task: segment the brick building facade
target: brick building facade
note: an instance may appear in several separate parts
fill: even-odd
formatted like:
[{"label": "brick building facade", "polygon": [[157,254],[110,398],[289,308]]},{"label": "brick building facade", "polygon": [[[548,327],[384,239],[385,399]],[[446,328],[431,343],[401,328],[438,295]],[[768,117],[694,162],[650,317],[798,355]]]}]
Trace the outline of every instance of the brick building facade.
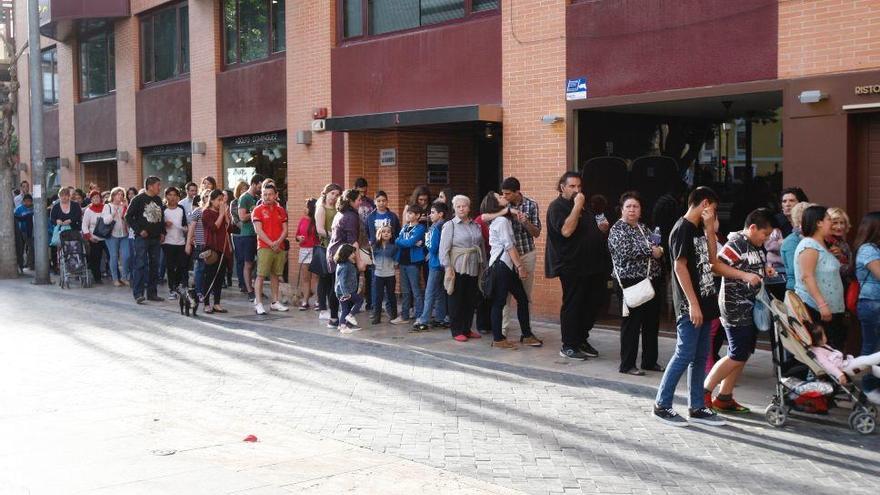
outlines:
[{"label": "brick building facade", "polygon": [[[44,49],[56,53],[56,96],[44,107],[46,157],[57,172],[56,184],[137,186],[148,172],[177,173],[196,179],[212,174],[228,189],[252,161],[286,179],[289,214],[298,219],[304,202],[330,180],[351,186],[355,177],[366,177],[372,192],[383,188],[398,212],[414,187],[429,181],[428,150],[448,149],[448,157],[431,164],[434,194],[446,186],[471,196],[475,203],[504,176],[518,176],[525,194],[539,201],[543,213],[554,196],[555,179],[566,169],[587,169],[600,162],[619,167],[623,183],[613,184],[602,171],[591,192],[614,198],[618,188],[658,185],[652,151],[677,163],[680,178],[696,175],[701,166],[734,202],[740,182],[752,180],[749,174],[718,167],[727,152],[710,143],[738,144],[754,131],[751,124],[771,114],[782,121],[778,142],[782,152],[775,176],[763,178],[775,186],[801,184],[815,200],[844,206],[856,216],[880,206],[880,154],[872,152],[880,141],[880,6],[871,1],[799,0],[690,1],[484,0],[452,1],[438,11],[384,10],[363,0],[265,1],[259,40],[240,27],[252,22],[233,0],[95,0],[87,2],[48,0],[42,28]],[[112,33],[112,89],[94,97],[83,91],[95,75],[83,76],[84,55],[100,54],[101,44],[83,45],[95,33]],[[560,285],[537,274],[534,315],[551,320],[558,312]],[[186,46],[173,45],[176,66],[170,68],[147,40],[157,39],[144,21],[155,16],[151,29],[170,28]],[[566,80],[586,78],[586,98],[566,101]],[[20,113],[21,162],[30,164],[27,111]],[[26,40],[26,0],[16,0],[16,38]],[[326,131],[313,131],[314,114],[327,110]],[[394,165],[380,166],[381,150],[395,150]],[[799,97],[814,90],[823,96],[814,103]],[[544,235],[538,240],[539,266],[543,266]],[[23,104],[29,89],[25,78],[19,95]],[[19,75],[27,72],[27,57],[19,60]],[[750,167],[750,144],[740,160]],[[646,146],[656,133],[660,146]],[[310,132],[309,145],[296,142]],[[161,70],[175,73],[159,81]]]}]

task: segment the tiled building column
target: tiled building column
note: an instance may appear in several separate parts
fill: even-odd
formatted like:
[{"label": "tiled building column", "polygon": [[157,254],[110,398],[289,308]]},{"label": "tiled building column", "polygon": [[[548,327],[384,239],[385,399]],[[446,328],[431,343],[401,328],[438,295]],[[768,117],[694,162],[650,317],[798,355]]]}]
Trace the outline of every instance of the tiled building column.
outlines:
[{"label": "tiled building column", "polygon": [[[331,108],[330,52],[335,43],[335,2],[322,1],[318,2],[286,2],[286,35],[288,60],[286,66],[287,123],[288,145],[288,212],[292,221],[288,224],[292,234],[294,232],[306,198],[318,196],[325,184],[331,181],[332,148],[332,132],[313,132],[311,145],[296,144],[296,132],[311,129],[312,111],[317,107]],[[296,256],[296,249],[291,249],[291,256]]]},{"label": "tiled building column", "polygon": [[222,153],[221,144],[217,136],[217,125],[216,76],[221,67],[222,55],[222,39],[220,31],[220,14],[218,0],[195,0],[189,2],[190,54],[191,108],[191,139],[193,143],[205,142],[206,150],[204,154],[192,153],[192,177],[197,184],[201,178],[207,175],[215,176],[222,185]]},{"label": "tiled building column", "polygon": [[78,99],[78,78],[77,65],[75,61],[75,39],[71,39],[68,43],[57,43],[57,58],[59,78],[59,101],[58,105],[59,127],[59,156],[62,163],[66,158],[70,167],[60,166],[61,180],[61,185],[80,185],[80,167],[76,153],[74,111],[75,105]]},{"label": "tiled building column", "polygon": [[137,16],[118,21],[115,26],[116,80],[117,152],[127,152],[129,156],[129,162],[117,161],[118,184],[125,187],[134,186],[140,189],[143,181],[140,154],[137,144],[136,121],[136,94],[139,88],[140,75],[139,62],[139,29]]},{"label": "tiled building column", "polygon": [[[548,125],[541,122],[541,117],[548,114],[565,115],[566,19],[566,0],[502,0],[502,75],[503,123],[503,175],[519,177],[523,193],[539,202],[541,219],[544,223],[548,205],[558,195],[555,191],[557,179],[566,169],[566,122]],[[546,280],[543,275],[546,226],[536,244],[538,256],[532,307],[538,316],[544,318],[557,318],[561,299],[561,288],[558,280]]]}]

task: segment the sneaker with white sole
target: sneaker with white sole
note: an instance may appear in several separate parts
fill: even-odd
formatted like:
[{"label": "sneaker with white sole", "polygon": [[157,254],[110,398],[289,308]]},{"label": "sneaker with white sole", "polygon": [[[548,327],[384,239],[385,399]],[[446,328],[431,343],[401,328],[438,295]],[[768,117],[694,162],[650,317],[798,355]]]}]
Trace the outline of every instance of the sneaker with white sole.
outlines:
[{"label": "sneaker with white sole", "polygon": [[289,311],[289,307],[285,305],[278,301],[274,301],[270,306],[270,310],[271,309],[275,311],[284,312]]},{"label": "sneaker with white sole", "polygon": [[330,318],[330,311],[328,310],[323,310],[319,312],[319,320],[329,320]]},{"label": "sneaker with white sole", "polygon": [[698,409],[690,409],[688,417],[689,422],[693,422],[710,426],[722,426],[726,425],[726,421],[717,414],[711,409],[707,407],[705,407]]},{"label": "sneaker with white sole", "polygon": [[361,327],[355,325],[341,324],[339,328],[340,333],[345,334],[351,334],[353,333],[361,330]]},{"label": "sneaker with white sole", "polygon": [[345,317],[345,321],[348,325],[356,327],[358,326],[358,323],[356,319],[353,315],[350,314]]},{"label": "sneaker with white sole", "polygon": [[265,309],[262,304],[258,303],[256,304],[255,305],[255,311],[257,315],[265,315],[268,313]]},{"label": "sneaker with white sole", "polygon": [[406,324],[410,323],[411,320],[401,317],[403,316],[398,316],[397,318],[391,319],[389,323],[396,325]]},{"label": "sneaker with white sole", "polygon": [[671,408],[662,407],[655,405],[652,414],[655,419],[670,426],[679,427],[685,427],[689,425],[688,421]]},{"label": "sneaker with white sole", "polygon": [[328,319],[327,328],[335,329],[339,327],[339,323],[338,319]]}]

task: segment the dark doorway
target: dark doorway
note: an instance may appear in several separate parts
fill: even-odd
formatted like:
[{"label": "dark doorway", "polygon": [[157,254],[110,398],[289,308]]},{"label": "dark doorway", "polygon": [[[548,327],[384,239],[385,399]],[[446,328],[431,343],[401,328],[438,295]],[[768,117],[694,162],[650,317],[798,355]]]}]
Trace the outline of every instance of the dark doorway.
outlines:
[{"label": "dark doorway", "polygon": [[98,161],[82,163],[83,186],[87,188],[89,184],[94,183],[103,191],[108,191],[114,187],[118,186],[118,173],[116,160],[104,160]]},{"label": "dark doorway", "polygon": [[502,167],[501,158],[502,154],[501,145],[502,141],[501,128],[488,123],[482,134],[476,137],[477,167],[477,187],[478,197],[474,199],[479,203],[486,193],[493,190],[499,191],[501,180]]}]

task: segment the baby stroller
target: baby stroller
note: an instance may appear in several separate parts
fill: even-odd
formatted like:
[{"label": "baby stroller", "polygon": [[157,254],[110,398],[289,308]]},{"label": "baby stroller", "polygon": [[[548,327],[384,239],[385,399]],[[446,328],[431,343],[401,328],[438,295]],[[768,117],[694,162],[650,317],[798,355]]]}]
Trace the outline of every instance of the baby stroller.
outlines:
[{"label": "baby stroller", "polygon": [[58,246],[59,286],[62,288],[70,288],[71,279],[77,278],[82,288],[88,288],[92,286],[92,276],[88,266],[86,255],[86,248],[82,233],[77,230],[65,230],[60,233],[60,241]]},{"label": "baby stroller", "polygon": [[[765,411],[765,418],[771,426],[780,427],[785,424],[791,411],[813,414],[826,414],[841,402],[851,402],[852,408],[848,421],[850,429],[864,435],[875,432],[877,420],[877,407],[869,403],[856,383],[841,385],[837,377],[829,376],[817,361],[810,347],[812,339],[807,327],[812,323],[802,301],[791,291],[787,291],[785,303],[773,298],[769,306],[774,324],[771,334],[774,372],[776,376],[776,392]],[[806,381],[793,376],[784,377],[782,366],[785,361],[785,350],[809,369]]]}]

